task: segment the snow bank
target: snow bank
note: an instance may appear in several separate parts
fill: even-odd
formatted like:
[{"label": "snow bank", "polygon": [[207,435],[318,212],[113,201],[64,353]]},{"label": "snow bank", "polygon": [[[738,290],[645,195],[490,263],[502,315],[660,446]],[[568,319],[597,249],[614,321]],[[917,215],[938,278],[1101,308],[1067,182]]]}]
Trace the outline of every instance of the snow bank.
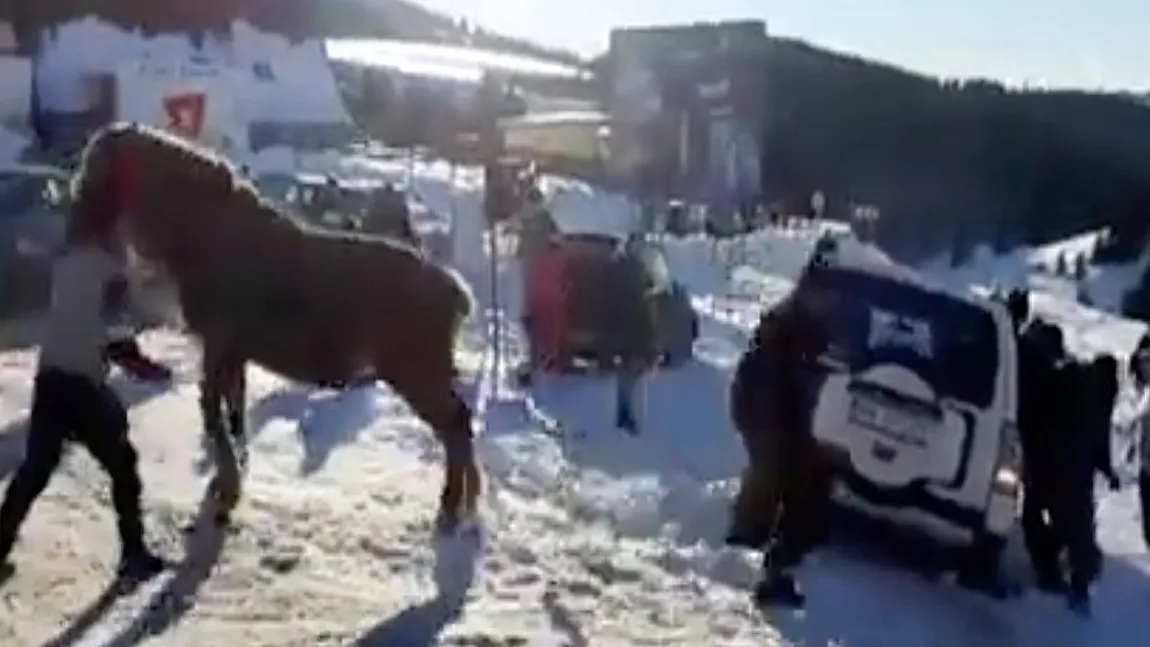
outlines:
[{"label": "snow bank", "polygon": [[1021,247],[1005,254],[996,254],[986,245],[976,246],[967,262],[957,267],[951,267],[947,259],[940,258],[922,266],[923,271],[941,280],[956,290],[976,285],[987,290],[997,286],[1003,289],[1026,286],[1033,290],[1057,294],[1061,299],[1073,302],[1077,300],[1080,291],[1088,296],[1094,306],[1113,312],[1121,311],[1122,301],[1127,292],[1136,286],[1150,261],[1150,253],[1130,263],[1088,265],[1086,277],[1081,281],[1053,274],[1059,258],[1072,266],[1076,258],[1083,256],[1090,258],[1103,231],[1090,231],[1045,245],[1033,247]]}]

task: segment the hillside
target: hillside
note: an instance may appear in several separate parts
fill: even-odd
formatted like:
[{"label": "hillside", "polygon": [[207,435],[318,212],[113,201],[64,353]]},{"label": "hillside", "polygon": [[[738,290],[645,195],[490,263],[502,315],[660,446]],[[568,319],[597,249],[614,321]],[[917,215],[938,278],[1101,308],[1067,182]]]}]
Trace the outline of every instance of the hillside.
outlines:
[{"label": "hillside", "polygon": [[768,194],[784,198],[800,209],[814,189],[828,194],[831,210],[843,215],[849,202],[871,203],[883,209],[878,241],[902,257],[919,258],[953,247],[959,257],[973,241],[994,241],[1003,248],[1019,243],[1050,240],[1077,231],[1111,225],[1117,234],[1115,256],[1130,256],[1142,248],[1150,219],[1150,109],[1123,96],[1080,92],[1015,91],[987,81],[947,82],[855,57],[833,53],[796,40],[773,38],[766,57],[767,93],[764,182]]},{"label": "hillside", "polygon": [[456,18],[425,9],[417,3],[404,0],[214,0],[210,2],[186,2],[172,0],[0,0],[0,20],[12,21],[25,41],[42,26],[57,24],[93,14],[120,25],[140,29],[147,32],[206,31],[226,25],[236,16],[264,29],[293,36],[400,38],[458,44],[470,42],[479,47],[500,51],[528,55],[563,63],[581,64],[577,56],[470,26]]}]

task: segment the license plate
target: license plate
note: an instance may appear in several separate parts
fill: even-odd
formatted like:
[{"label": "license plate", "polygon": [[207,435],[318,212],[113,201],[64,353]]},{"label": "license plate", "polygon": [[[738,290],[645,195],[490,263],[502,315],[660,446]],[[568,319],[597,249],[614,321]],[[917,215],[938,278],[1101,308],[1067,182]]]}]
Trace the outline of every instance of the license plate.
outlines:
[{"label": "license plate", "polygon": [[852,422],[868,428],[886,437],[904,444],[922,446],[926,444],[927,436],[933,425],[926,421],[898,409],[889,407],[865,398],[852,398],[849,416]]}]

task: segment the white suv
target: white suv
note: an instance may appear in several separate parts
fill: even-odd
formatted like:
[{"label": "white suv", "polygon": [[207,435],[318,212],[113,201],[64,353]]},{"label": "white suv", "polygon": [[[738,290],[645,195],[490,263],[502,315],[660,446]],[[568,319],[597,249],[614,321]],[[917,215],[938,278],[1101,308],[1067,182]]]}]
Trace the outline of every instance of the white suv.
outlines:
[{"label": "white suv", "polygon": [[865,513],[922,532],[946,547],[976,549],[992,560],[1018,522],[1021,459],[1016,430],[1017,361],[1011,320],[1003,305],[972,295],[958,295],[928,286],[915,272],[889,262],[841,263],[829,243],[804,272],[797,289],[808,293],[828,336],[828,348],[820,358],[820,378],[812,421],[814,434],[835,465],[835,500]]}]

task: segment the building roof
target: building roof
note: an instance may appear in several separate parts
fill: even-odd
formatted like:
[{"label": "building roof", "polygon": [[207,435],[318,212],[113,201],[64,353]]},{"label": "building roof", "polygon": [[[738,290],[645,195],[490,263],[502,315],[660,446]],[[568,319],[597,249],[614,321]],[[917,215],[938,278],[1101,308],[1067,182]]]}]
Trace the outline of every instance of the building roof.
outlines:
[{"label": "building roof", "polygon": [[450,79],[465,82],[478,83],[487,72],[518,77],[543,77],[576,78],[587,73],[575,67],[516,54],[511,54],[482,49],[422,42],[381,39],[336,39],[328,41],[327,51],[330,58],[349,63],[393,69],[406,74]]}]

